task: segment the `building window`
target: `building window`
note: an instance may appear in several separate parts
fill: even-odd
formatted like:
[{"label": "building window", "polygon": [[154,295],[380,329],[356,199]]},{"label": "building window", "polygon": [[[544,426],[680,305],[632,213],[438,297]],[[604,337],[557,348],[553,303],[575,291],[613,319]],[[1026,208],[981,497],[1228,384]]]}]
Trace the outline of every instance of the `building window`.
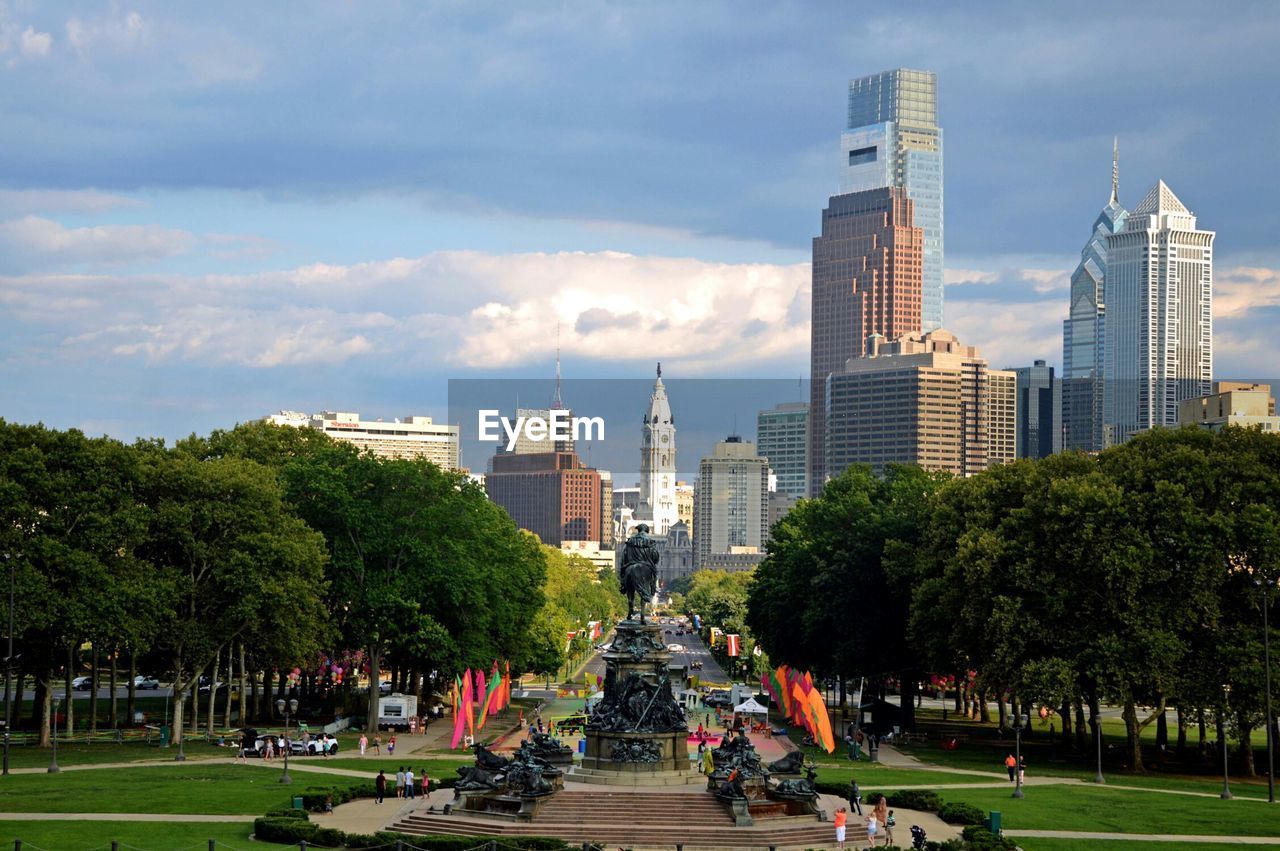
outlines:
[{"label": "building window", "polygon": [[848,166],[854,166],[875,162],[877,158],[877,150],[875,146],[857,149],[849,151],[849,155]]}]

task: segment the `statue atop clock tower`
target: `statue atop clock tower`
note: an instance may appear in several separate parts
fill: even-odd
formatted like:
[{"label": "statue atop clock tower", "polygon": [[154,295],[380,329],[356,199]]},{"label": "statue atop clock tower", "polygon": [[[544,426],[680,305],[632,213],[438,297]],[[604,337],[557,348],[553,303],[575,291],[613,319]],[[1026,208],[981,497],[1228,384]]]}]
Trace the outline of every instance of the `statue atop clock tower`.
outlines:
[{"label": "statue atop clock tower", "polygon": [[663,537],[679,519],[676,502],[676,463],[675,426],[662,378],[660,362],[657,366],[657,375],[641,431],[641,462],[640,503],[635,517],[650,521],[653,534]]}]

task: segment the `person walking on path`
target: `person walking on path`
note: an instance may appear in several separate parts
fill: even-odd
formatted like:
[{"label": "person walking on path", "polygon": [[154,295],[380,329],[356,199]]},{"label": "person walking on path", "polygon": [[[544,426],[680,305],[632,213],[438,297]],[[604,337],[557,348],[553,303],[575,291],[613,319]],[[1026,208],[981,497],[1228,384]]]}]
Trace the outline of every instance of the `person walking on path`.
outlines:
[{"label": "person walking on path", "polygon": [[429,795],[430,778],[427,774],[425,767],[421,771],[421,793],[423,798],[427,799]]},{"label": "person walking on path", "polygon": [[380,770],[375,780],[376,800],[376,804],[382,804],[384,801],[387,780],[384,771]]},{"label": "person walking on path", "polygon": [[835,836],[837,849],[843,850],[845,846],[847,817],[847,808],[841,807],[837,811],[834,817]]},{"label": "person walking on path", "polygon": [[1025,783],[1025,779],[1026,759],[1025,755],[1021,755],[1018,764],[1018,776],[1019,774],[1018,782]]},{"label": "person walking on path", "polygon": [[878,821],[874,810],[866,817],[867,826],[868,848],[874,848],[876,843],[876,839],[878,832]]},{"label": "person walking on path", "polygon": [[396,789],[396,798],[399,799],[403,798],[404,794],[404,787],[405,775],[403,767],[399,767],[395,777]]},{"label": "person walking on path", "polygon": [[367,735],[368,734],[362,733],[358,741],[360,755],[364,758],[369,742]]},{"label": "person walking on path", "polygon": [[710,749],[706,749],[703,754],[703,763],[702,761],[703,773],[707,776],[711,776],[714,771],[714,762],[713,755]]},{"label": "person walking on path", "polygon": [[394,755],[394,752],[396,744],[396,737],[393,733],[389,738],[387,746],[388,748],[388,755]]},{"label": "person walking on path", "polygon": [[380,756],[381,739],[380,735],[375,733],[372,743],[374,753]]},{"label": "person walking on path", "polygon": [[404,777],[405,798],[411,800],[415,798],[414,782],[415,778],[411,768],[407,768]]},{"label": "person walking on path", "polygon": [[855,811],[860,818],[863,814],[861,806],[862,797],[859,786],[855,778],[851,778],[850,788],[848,796],[850,810]]},{"label": "person walking on path", "polygon": [[1005,760],[1005,764],[1010,782],[1015,782],[1016,777],[1017,761],[1013,754],[1008,754]]}]

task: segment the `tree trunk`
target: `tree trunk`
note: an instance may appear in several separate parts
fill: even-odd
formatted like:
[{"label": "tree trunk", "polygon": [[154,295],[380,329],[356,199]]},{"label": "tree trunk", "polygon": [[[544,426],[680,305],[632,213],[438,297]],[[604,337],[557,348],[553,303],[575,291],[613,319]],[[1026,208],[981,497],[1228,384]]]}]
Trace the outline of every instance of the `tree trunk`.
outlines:
[{"label": "tree trunk", "polygon": [[380,692],[379,685],[379,674],[380,648],[375,645],[369,648],[369,684],[367,707],[366,731],[371,734],[376,734],[378,730],[378,704]]},{"label": "tree trunk", "polygon": [[136,711],[136,690],[135,679],[137,675],[137,668],[136,651],[130,646],[129,651],[129,671],[128,676],[125,726],[131,726],[135,723]]},{"label": "tree trunk", "polygon": [[172,712],[171,735],[171,745],[177,745],[183,742],[185,737],[184,724],[184,707],[185,703],[184,694],[180,687],[187,685],[181,682],[181,667],[176,667],[174,674],[174,680],[171,687],[172,695],[171,702]]},{"label": "tree trunk", "polygon": [[1251,741],[1253,727],[1244,712],[1237,712],[1237,722],[1239,734],[1239,741],[1236,760],[1241,772],[1247,777],[1253,777],[1257,774],[1255,765],[1254,752]]},{"label": "tree trunk", "polygon": [[245,726],[248,722],[248,705],[246,689],[247,685],[246,670],[245,671],[246,659],[243,642],[239,642],[239,693],[239,723],[241,727]]},{"label": "tree trunk", "polygon": [[233,685],[234,675],[234,647],[229,644],[228,649],[226,691],[224,699],[223,729],[228,731],[231,727],[232,703],[231,693]]},{"label": "tree trunk", "polygon": [[257,671],[252,671],[248,677],[251,692],[249,703],[251,717],[242,718],[242,723],[247,723],[251,721],[256,724],[261,714],[260,707],[261,707],[260,700],[259,676]]},{"label": "tree trunk", "polygon": [[92,680],[88,704],[89,708],[89,715],[88,730],[91,735],[97,732],[98,698],[100,684],[98,680],[99,662],[99,647],[96,641],[91,645],[91,674]]},{"label": "tree trunk", "polygon": [[991,720],[991,715],[988,700],[988,696],[985,691],[977,693],[979,722],[989,724]]},{"label": "tree trunk", "polygon": [[1063,747],[1072,747],[1072,706],[1070,700],[1064,700],[1060,710],[1060,714],[1062,727],[1060,743]]},{"label": "tree trunk", "polygon": [[200,718],[199,693],[199,679],[201,675],[193,672],[189,679],[189,690],[192,707],[191,731],[193,738],[199,732]]},{"label": "tree trunk", "polygon": [[1008,715],[1007,708],[1003,693],[998,693],[996,698],[997,704],[998,729],[1002,735],[1007,728],[1008,724]]},{"label": "tree trunk", "polygon": [[902,730],[912,732],[916,731],[916,721],[915,710],[916,702],[915,698],[918,690],[918,683],[912,678],[903,676],[900,682],[900,724]]},{"label": "tree trunk", "polygon": [[51,705],[53,674],[51,670],[45,672],[44,677],[36,676],[35,702],[40,708],[39,735],[39,746],[48,748],[51,744]]},{"label": "tree trunk", "polygon": [[[1163,757],[1167,753],[1168,745],[1167,711],[1161,711],[1156,720],[1156,744],[1158,753]],[[1160,701],[1163,702],[1163,696]]]},{"label": "tree trunk", "polygon": [[841,674],[838,679],[839,695],[839,708],[843,710],[847,708],[847,687],[845,678],[843,674]]},{"label": "tree trunk", "polygon": [[962,712],[962,700],[963,688],[961,674],[955,674],[955,680],[956,690],[954,704],[954,711],[958,717]]},{"label": "tree trunk", "polygon": [[1204,708],[1200,707],[1197,711],[1198,739],[1198,750],[1203,761],[1206,750],[1206,735],[1207,729],[1206,714]]},{"label": "tree trunk", "polygon": [[1077,750],[1085,753],[1091,742],[1096,743],[1100,730],[1100,706],[1096,695],[1090,695],[1089,700],[1089,709],[1090,713],[1088,722],[1089,734],[1085,732],[1086,725],[1084,713],[1084,704],[1083,699],[1076,701],[1076,734]]},{"label": "tree trunk", "polygon": [[118,673],[118,647],[113,647],[110,656],[110,665],[109,686],[110,690],[109,707],[110,721],[112,729],[118,729],[118,699],[116,694]]},{"label": "tree trunk", "polygon": [[72,732],[74,728],[74,713],[73,709],[74,695],[72,683],[75,676],[74,655],[75,644],[68,644],[67,649],[67,661],[65,675],[65,728],[68,733]]},{"label": "tree trunk", "polygon": [[1130,771],[1141,772],[1145,770],[1142,759],[1140,733],[1141,729],[1138,722],[1136,706],[1132,698],[1128,696],[1124,703],[1122,714],[1126,731],[1126,746]]},{"label": "tree trunk", "polygon": [[222,657],[222,651],[220,647],[216,652],[214,662],[210,674],[210,688],[207,713],[207,732],[212,735],[215,727],[217,687]]},{"label": "tree trunk", "polygon": [[1186,757],[1187,739],[1187,732],[1188,724],[1186,714],[1180,701],[1176,709],[1177,713],[1177,737],[1176,752],[1180,762],[1185,762]]}]

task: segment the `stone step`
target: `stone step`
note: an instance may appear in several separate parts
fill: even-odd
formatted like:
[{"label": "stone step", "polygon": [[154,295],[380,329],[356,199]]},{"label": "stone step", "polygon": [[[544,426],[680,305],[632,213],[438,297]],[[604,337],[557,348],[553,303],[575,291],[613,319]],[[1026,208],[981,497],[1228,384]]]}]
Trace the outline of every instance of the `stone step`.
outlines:
[{"label": "stone step", "polygon": [[[553,836],[568,842],[592,842],[623,843],[633,847],[683,845],[687,847],[822,847],[834,838],[831,824],[815,822],[789,827],[716,828],[676,824],[630,825],[591,825],[580,822],[564,824],[488,823],[451,817],[416,816],[396,823],[392,829],[415,835],[441,834],[471,836]],[[865,842],[865,830],[851,827],[846,842]]]}]

